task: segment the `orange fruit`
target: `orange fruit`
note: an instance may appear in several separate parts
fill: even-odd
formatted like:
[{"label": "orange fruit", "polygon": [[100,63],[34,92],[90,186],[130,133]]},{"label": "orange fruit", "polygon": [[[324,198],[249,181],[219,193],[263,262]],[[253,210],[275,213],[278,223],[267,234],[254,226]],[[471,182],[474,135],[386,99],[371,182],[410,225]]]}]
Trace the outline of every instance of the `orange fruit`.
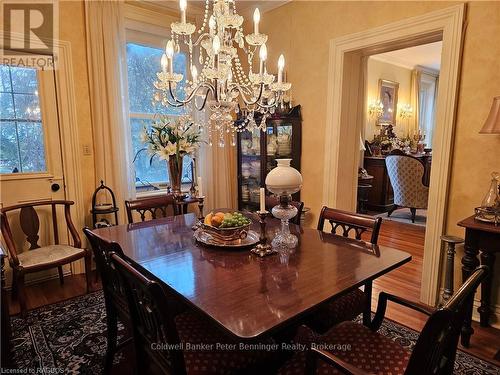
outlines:
[{"label": "orange fruit", "polygon": [[212,212],[207,215],[206,216],[204,220],[204,224],[208,225],[212,225],[211,222],[212,221],[213,213]]},{"label": "orange fruit", "polygon": [[217,216],[222,218],[223,219],[225,214],[222,212],[218,212],[213,216]]},{"label": "orange fruit", "polygon": [[215,227],[219,227],[222,223],[223,219],[223,217],[216,215],[211,218],[211,225]]}]

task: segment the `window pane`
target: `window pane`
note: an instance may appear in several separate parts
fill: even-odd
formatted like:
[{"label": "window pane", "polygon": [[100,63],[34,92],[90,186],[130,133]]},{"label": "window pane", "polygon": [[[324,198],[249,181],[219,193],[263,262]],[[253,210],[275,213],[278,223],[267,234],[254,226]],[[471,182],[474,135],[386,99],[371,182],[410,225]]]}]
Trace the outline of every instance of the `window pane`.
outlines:
[{"label": "window pane", "polygon": [[136,186],[146,186],[150,184],[155,184],[168,182],[167,169],[167,164],[165,160],[161,160],[157,157],[154,157],[150,166],[151,155],[146,151],[141,151],[138,155],[137,153],[142,149],[146,148],[145,144],[141,142],[140,137],[145,125],[150,129],[152,121],[150,120],[132,119],[130,120],[132,135],[132,143],[134,155],[136,155],[134,164],[136,175]]},{"label": "window pane", "polygon": [[0,118],[3,119],[14,119],[15,117],[14,113],[13,98],[11,93],[1,93],[0,91]]},{"label": "window pane", "polygon": [[[163,49],[148,47],[127,42],[128,87],[129,85],[129,103],[131,112],[142,113],[150,113],[179,114],[184,111],[180,108],[172,108],[153,104],[153,97],[156,90],[153,85],[157,78],[156,73],[161,70],[160,60],[163,53]],[[180,53],[174,55],[174,72],[181,73],[186,77],[186,56]],[[183,98],[183,88],[185,84],[185,78],[177,85],[176,94]]]},{"label": "window pane", "polygon": [[40,110],[38,96],[31,94],[14,94],[15,113],[16,119],[41,120],[40,114]]},{"label": "window pane", "polygon": [[9,74],[9,67],[5,65],[0,65],[0,91],[7,92],[11,91],[10,77]]},{"label": "window pane", "polygon": [[18,122],[19,149],[21,160],[21,168],[22,172],[37,172],[46,171],[45,158],[44,139],[43,128],[41,122]]},{"label": "window pane", "polygon": [[[44,139],[43,128],[41,121],[38,93],[37,69],[29,68],[12,67],[5,65],[0,65],[0,90],[8,91],[0,94],[0,120],[1,129],[0,152],[0,173],[8,173],[39,172],[46,171]],[[10,80],[9,73],[12,78],[12,86]],[[4,121],[7,119],[12,121]]]},{"label": "window pane", "polygon": [[17,167],[17,172],[20,172],[18,143],[17,142],[16,125],[14,122],[10,122],[0,121],[0,173],[13,173]]},{"label": "window pane", "polygon": [[26,93],[35,94],[38,89],[38,85],[37,74],[36,69],[30,68],[22,68],[16,67],[11,69],[12,78],[12,82],[14,89],[14,93]]}]

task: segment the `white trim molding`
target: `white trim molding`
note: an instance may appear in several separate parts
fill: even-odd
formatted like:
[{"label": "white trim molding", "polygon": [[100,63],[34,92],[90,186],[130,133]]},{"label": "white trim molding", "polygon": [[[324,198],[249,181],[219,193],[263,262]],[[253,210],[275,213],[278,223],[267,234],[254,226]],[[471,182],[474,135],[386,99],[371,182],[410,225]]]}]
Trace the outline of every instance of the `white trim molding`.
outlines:
[{"label": "white trim molding", "polygon": [[323,203],[329,206],[353,210],[356,206],[357,168],[360,156],[355,150],[359,150],[359,135],[363,127],[364,87],[361,81],[362,57],[406,47],[442,40],[443,44],[439,89],[437,101],[436,126],[433,144],[433,164],[429,197],[429,208],[427,221],[422,278],[421,301],[430,305],[435,305],[439,293],[441,253],[440,237],[443,233],[445,226],[451,156],[461,57],[465,5],[461,4],[418,16],[410,18],[361,32],[330,40],[326,129],[325,140]]}]

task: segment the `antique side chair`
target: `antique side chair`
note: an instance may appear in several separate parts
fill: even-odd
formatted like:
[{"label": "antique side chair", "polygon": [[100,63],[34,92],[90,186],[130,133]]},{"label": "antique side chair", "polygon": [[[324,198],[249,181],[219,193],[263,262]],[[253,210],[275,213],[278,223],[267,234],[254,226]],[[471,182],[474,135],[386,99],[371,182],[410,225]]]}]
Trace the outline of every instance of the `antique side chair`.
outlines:
[{"label": "antique side chair", "polygon": [[134,223],[133,212],[136,211],[140,216],[140,220],[143,221],[148,220],[149,215],[151,219],[155,219],[169,216],[169,213],[177,216],[179,208],[176,202],[176,197],[172,194],[163,195],[145,198],[125,201],[127,216],[129,224]]},{"label": "antique side chair", "polygon": [[[0,209],[1,221],[1,230],[9,255],[9,262],[13,272],[12,297],[18,298],[22,314],[26,312],[25,279],[25,274],[46,270],[57,267],[61,285],[64,281],[62,266],[80,259],[84,258],[86,275],[87,293],[91,287],[91,251],[81,248],[81,240],[71,218],[70,207],[75,202],[62,200],[53,200],[27,203],[10,206]],[[42,247],[39,243],[41,226],[39,216],[36,209],[43,208],[50,207],[52,230],[52,243]],[[15,240],[10,223],[18,211],[21,230],[26,237],[29,247],[27,251],[20,251]],[[72,239],[72,245],[59,243],[59,233],[57,209],[64,205],[65,222]]]},{"label": "antique side chair", "polygon": [[[369,324],[371,313],[372,282],[370,281],[364,285],[364,291],[358,288],[333,300],[322,307],[312,316],[308,324],[318,332],[324,332],[341,321],[351,320],[363,312],[363,320],[365,324]],[[317,229],[321,231],[325,230],[325,222],[329,222],[331,226],[331,233],[361,240],[362,233],[371,232],[369,243],[377,244],[382,219],[335,209],[326,207],[322,208],[319,219]]]}]

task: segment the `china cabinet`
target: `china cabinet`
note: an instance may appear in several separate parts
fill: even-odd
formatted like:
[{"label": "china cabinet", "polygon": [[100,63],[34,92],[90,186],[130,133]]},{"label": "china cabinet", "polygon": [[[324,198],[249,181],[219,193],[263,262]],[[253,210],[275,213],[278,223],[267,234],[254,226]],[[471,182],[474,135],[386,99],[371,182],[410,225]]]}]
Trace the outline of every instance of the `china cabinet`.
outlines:
[{"label": "china cabinet", "polygon": [[[301,119],[300,106],[296,106],[289,110],[277,113],[267,119],[265,132],[257,128],[252,131],[247,130],[238,134],[237,140],[238,162],[238,205],[240,210],[257,210],[259,206],[259,188],[265,186],[264,182],[268,172],[277,165],[276,159],[285,158],[292,158],[291,166],[300,171],[301,161]],[[293,194],[293,199],[299,201],[300,193]],[[261,119],[256,119],[258,125]]]}]

